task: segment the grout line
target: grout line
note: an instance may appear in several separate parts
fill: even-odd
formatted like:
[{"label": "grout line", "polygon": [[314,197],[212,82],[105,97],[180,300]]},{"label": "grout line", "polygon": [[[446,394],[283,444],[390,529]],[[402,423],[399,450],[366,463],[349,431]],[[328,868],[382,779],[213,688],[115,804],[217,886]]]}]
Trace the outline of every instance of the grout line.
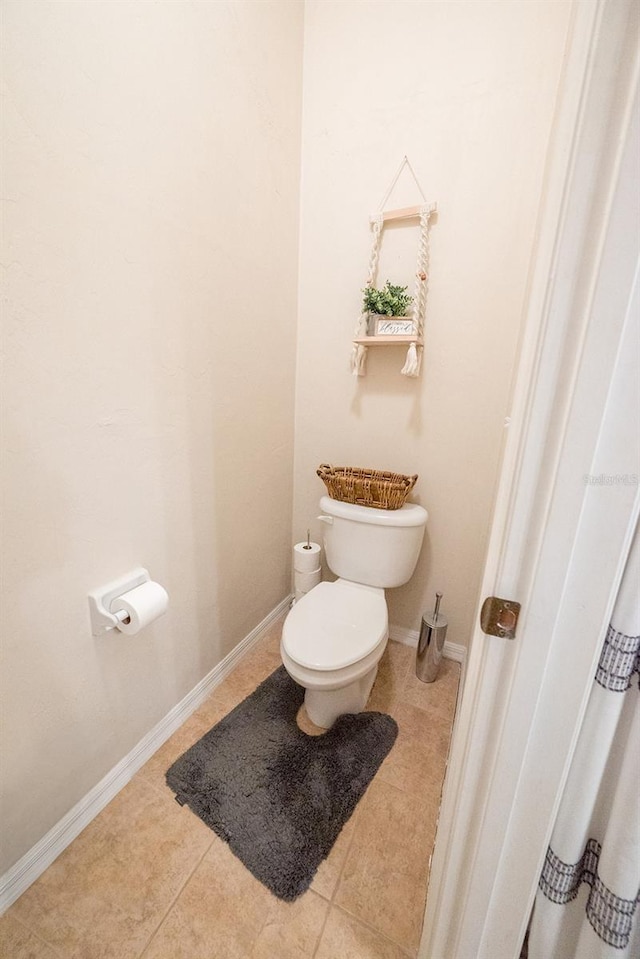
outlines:
[{"label": "grout line", "polygon": [[[354,825],[353,834],[347,848],[343,862],[330,897],[328,900],[328,907],[323,925],[321,930],[311,959],[316,956],[321,944],[324,933],[331,911],[334,906],[334,901],[354,840],[357,827]],[[357,807],[352,815],[356,815]]]},{"label": "grout line", "polygon": [[318,953],[324,934],[330,913],[333,906],[329,900],[328,907],[326,913],[315,947],[311,956],[311,959],[315,959]]},{"label": "grout line", "polygon": [[192,878],[207,854],[212,847],[217,837],[214,835],[212,839],[192,869],[174,897],[155,928],[149,937],[141,952],[138,955],[138,959],[143,959],[144,954],[149,947],[175,905],[178,899]]},{"label": "grout line", "polygon": [[50,949],[58,959],[63,959],[63,958],[57,947],[44,938],[41,934],[32,928],[23,920],[18,916],[11,914],[11,918],[16,922],[32,936]]},{"label": "grout line", "polygon": [[[271,914],[271,906],[267,911],[263,922],[260,927],[251,944],[251,954],[253,955],[257,943],[262,933],[268,925]],[[281,901],[274,896],[278,902]]]},{"label": "grout line", "polygon": [[370,923],[350,912],[346,907],[337,905],[332,907],[341,911],[357,924],[358,924],[382,939],[400,949],[408,959],[415,959],[417,950],[408,950],[405,946],[393,939],[389,936]]},{"label": "grout line", "polygon": [[[351,852],[358,826],[357,827],[357,821],[353,829],[353,833],[350,841],[341,867],[330,899],[330,905],[333,905],[337,893]],[[361,798],[360,802],[366,797],[366,789],[365,792]],[[355,812],[357,811],[357,806]]]}]

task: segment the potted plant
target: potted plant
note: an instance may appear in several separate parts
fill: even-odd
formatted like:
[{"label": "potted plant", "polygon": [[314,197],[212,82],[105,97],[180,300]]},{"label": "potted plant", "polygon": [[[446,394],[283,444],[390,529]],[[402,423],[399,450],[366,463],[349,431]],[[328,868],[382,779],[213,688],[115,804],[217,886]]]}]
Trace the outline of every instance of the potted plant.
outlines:
[{"label": "potted plant", "polygon": [[413,298],[407,294],[407,287],[393,285],[387,280],[385,286],[380,290],[368,285],[363,291],[363,312],[367,313],[368,317],[367,331],[369,335],[376,335],[378,317],[405,317]]}]

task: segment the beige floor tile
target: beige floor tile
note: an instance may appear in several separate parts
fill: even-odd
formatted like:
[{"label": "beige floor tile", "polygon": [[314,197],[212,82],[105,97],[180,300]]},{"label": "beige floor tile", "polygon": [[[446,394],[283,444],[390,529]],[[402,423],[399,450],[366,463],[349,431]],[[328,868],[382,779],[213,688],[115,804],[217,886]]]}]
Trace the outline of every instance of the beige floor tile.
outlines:
[{"label": "beige floor tile", "polygon": [[363,800],[353,839],[333,902],[409,951],[417,949],[423,916],[429,860],[435,834],[437,806],[425,806],[424,798],[398,789],[375,779]]},{"label": "beige floor tile", "polygon": [[144,959],[249,959],[276,900],[268,890],[252,876],[234,856],[224,842],[217,838],[181,893],[144,953]]},{"label": "beige floor tile", "polygon": [[412,648],[394,641],[390,641],[378,666],[378,671],[372,692],[366,708],[370,711],[390,712],[399,699],[404,687],[406,677],[414,652]]},{"label": "beige floor tile", "polygon": [[311,884],[311,889],[327,899],[331,899],[334,893],[352,841],[361,804],[358,804],[355,811],[343,828],[328,856],[320,865]]},{"label": "beige floor tile", "polygon": [[400,697],[402,701],[421,708],[435,708],[452,721],[455,709],[460,675],[460,664],[448,659],[442,659],[436,680],[432,683],[424,683],[416,677],[415,668],[410,668],[406,674],[404,686]]},{"label": "beige floor tile", "polygon": [[193,714],[194,719],[201,722],[208,730],[214,726],[255,689],[260,681],[257,677],[251,689],[249,683],[243,678],[242,682],[232,680],[233,674],[215,688],[209,696]]},{"label": "beige floor tile", "polygon": [[194,714],[171,736],[163,746],[158,749],[147,763],[142,767],[137,775],[156,786],[167,789],[165,778],[166,771],[185,751],[202,737],[210,728],[208,724]]},{"label": "beige floor tile", "polygon": [[396,944],[383,937],[334,906],[331,909],[315,959],[405,959],[409,954]]},{"label": "beige floor tile", "polygon": [[219,704],[223,704],[229,709],[236,705],[252,693],[268,674],[268,670],[251,666],[243,659],[234,670],[212,694],[210,699],[215,709]]},{"label": "beige floor tile", "polygon": [[238,664],[233,671],[220,685],[215,688],[207,699],[194,714],[210,727],[218,722],[235,706],[252,693],[260,683],[282,664],[280,658],[259,643]]},{"label": "beige floor tile", "polygon": [[321,736],[326,734],[327,730],[314,724],[310,719],[306,711],[304,702],[297,714],[296,719],[298,727],[309,736]]},{"label": "beige floor tile", "polygon": [[283,623],[288,613],[288,609],[271,625],[262,638],[259,645],[280,660],[280,645]]},{"label": "beige floor tile", "polygon": [[281,665],[281,660],[273,642],[263,640],[258,644],[241,660],[233,671],[220,685],[215,688],[207,699],[193,714],[194,719],[204,724],[208,730],[222,719],[237,705],[253,692],[262,681]]},{"label": "beige floor tile", "polygon": [[104,810],[12,907],[12,912],[25,926],[51,945],[64,959],[136,958],[174,899],[212,841],[212,833],[195,817],[142,779],[137,778],[124,788]]},{"label": "beige floor tile", "polygon": [[393,707],[392,714],[398,725],[399,731],[395,744],[383,763],[376,778],[415,794],[432,794],[434,788],[439,793],[445,770],[450,734],[450,722],[436,709],[422,709],[402,702]]},{"label": "beige floor tile", "polygon": [[5,959],[57,959],[58,954],[48,945],[40,940],[20,923],[11,915],[5,915],[0,920],[0,958]]},{"label": "beige floor tile", "polygon": [[292,904],[276,900],[272,907],[268,918],[259,935],[251,955],[252,959],[310,959],[314,954],[329,908],[329,902],[309,890]]},{"label": "beige floor tile", "polygon": [[258,675],[260,680],[265,678],[275,669],[282,665],[279,639],[275,642],[275,636],[269,635],[254,646],[241,661],[237,669],[241,671],[244,667],[253,675]]}]

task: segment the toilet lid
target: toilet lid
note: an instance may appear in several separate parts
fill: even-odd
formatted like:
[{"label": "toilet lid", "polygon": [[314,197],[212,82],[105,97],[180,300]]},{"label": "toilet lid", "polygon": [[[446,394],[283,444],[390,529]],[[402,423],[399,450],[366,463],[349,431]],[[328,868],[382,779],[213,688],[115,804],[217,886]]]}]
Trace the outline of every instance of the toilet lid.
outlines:
[{"label": "toilet lid", "polygon": [[338,583],[321,582],[293,606],[284,623],[282,640],[285,651],[299,665],[316,670],[335,670],[359,661],[370,653],[386,636],[388,627],[387,608],[383,592],[351,584]]}]

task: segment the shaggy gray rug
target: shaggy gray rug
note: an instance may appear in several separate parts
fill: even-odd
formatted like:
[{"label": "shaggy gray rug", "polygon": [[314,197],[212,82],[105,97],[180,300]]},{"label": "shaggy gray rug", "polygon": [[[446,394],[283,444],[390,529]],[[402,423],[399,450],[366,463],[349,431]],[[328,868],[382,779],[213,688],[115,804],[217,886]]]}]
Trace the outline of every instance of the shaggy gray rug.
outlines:
[{"label": "shaggy gray rug", "polygon": [[320,863],[326,858],[338,836],[394,742],[398,731],[395,721],[385,714],[370,712],[342,715],[325,735],[309,736],[300,730],[295,719],[304,697],[304,690],[280,667],[183,755],[167,770],[166,779],[178,802],[189,806],[212,830],[226,842],[251,873],[281,899],[291,902],[307,890]]}]

